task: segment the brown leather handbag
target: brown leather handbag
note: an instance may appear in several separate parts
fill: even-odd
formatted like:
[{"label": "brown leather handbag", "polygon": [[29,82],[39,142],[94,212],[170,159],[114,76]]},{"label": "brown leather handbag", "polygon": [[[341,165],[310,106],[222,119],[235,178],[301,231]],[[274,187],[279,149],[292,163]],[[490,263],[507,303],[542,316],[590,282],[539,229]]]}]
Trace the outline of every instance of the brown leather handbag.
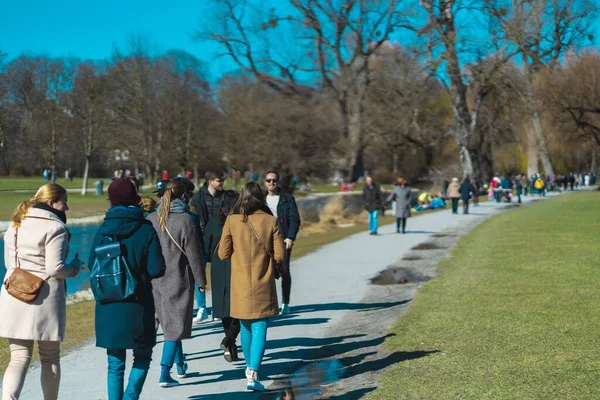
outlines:
[{"label": "brown leather handbag", "polygon": [[35,275],[20,268],[20,263],[18,259],[18,248],[17,244],[18,234],[18,227],[15,231],[15,268],[8,278],[4,282],[4,287],[9,294],[15,298],[26,303],[32,303],[38,296],[42,286],[49,278],[44,280]]}]

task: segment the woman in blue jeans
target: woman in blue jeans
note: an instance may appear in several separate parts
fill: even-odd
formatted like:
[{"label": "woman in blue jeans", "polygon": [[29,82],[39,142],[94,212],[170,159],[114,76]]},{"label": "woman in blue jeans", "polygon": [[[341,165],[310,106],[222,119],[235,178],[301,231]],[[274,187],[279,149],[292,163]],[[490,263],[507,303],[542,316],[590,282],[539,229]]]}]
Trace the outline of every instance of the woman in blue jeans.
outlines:
[{"label": "woman in blue jeans", "polygon": [[158,386],[165,388],[175,386],[180,383],[171,377],[170,372],[173,366],[176,365],[177,378],[187,378],[187,366],[183,351],[182,340],[192,338],[192,316],[194,296],[194,285],[198,285],[203,292],[206,285],[206,278],[199,227],[185,201],[186,188],[183,182],[175,179],[169,183],[159,204],[158,211],[149,215],[148,219],[152,224],[158,235],[163,253],[167,264],[164,276],[153,282],[153,290],[156,306],[156,311],[164,336],[164,342],[161,360],[161,373]]},{"label": "woman in blue jeans", "polygon": [[241,340],[246,366],[247,390],[263,391],[264,387],[261,383],[258,375],[263,358],[266,340],[268,318],[277,315],[279,311],[274,273],[275,261],[282,262],[285,255],[283,240],[279,232],[277,220],[273,217],[260,187],[256,182],[250,182],[242,187],[241,194],[232,212],[226,219],[219,244],[218,255],[221,260],[231,260],[230,301],[230,316],[241,321]]},{"label": "woman in blue jeans", "polygon": [[[115,241],[120,242],[122,253],[139,283],[135,299],[105,303],[96,301],[95,316],[96,346],[107,349],[108,363],[108,400],[139,399],[149,368],[153,349],[156,343],[156,337],[154,323],[155,308],[151,281],[164,275],[165,271],[165,263],[158,237],[150,222],[144,218],[143,211],[138,205],[139,201],[134,184],[128,180],[121,179],[113,182],[108,189],[108,196],[111,206],[94,239],[89,261],[89,265],[92,269],[97,258],[96,250],[99,246]],[[124,378],[126,354],[126,349],[133,349],[133,363],[127,387],[124,391]]]}]

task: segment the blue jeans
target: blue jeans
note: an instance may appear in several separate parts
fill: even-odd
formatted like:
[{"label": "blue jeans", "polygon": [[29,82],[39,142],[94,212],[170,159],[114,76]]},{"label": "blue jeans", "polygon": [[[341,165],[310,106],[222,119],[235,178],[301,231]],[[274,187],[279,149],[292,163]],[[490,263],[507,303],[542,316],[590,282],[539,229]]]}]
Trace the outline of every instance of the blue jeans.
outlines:
[{"label": "blue jeans", "polygon": [[165,341],[163,345],[162,355],[161,360],[161,366],[166,367],[169,371],[174,363],[181,365],[186,361],[183,354],[182,341]]},{"label": "blue jeans", "polygon": [[257,320],[240,320],[241,324],[241,343],[247,367],[257,372],[260,368],[264,354],[267,331],[267,319],[259,319]]},{"label": "blue jeans", "polygon": [[375,210],[373,211],[367,211],[368,215],[369,231],[372,232],[377,232],[378,228],[378,220],[379,210]]},{"label": "blue jeans", "polygon": [[199,288],[199,286],[195,285],[196,302],[197,304],[198,309],[207,307],[206,306],[206,292],[201,292]]},{"label": "blue jeans", "polygon": [[148,371],[150,365],[152,353],[152,348],[139,348],[133,350],[133,365],[130,372],[128,384],[125,393],[123,388],[126,356],[126,350],[122,349],[107,349],[108,363],[108,375],[107,379],[108,387],[108,400],[135,400],[139,399]]}]

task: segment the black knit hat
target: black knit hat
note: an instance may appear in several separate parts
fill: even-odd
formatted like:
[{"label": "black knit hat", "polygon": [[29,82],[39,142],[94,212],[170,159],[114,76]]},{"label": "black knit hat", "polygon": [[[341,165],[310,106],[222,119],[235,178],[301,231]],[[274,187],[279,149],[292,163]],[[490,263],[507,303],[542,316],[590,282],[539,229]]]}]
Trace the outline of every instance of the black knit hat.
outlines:
[{"label": "black knit hat", "polygon": [[119,206],[131,206],[139,204],[140,198],[137,193],[134,183],[127,179],[117,179],[112,182],[108,188],[108,198],[110,202],[112,207]]}]

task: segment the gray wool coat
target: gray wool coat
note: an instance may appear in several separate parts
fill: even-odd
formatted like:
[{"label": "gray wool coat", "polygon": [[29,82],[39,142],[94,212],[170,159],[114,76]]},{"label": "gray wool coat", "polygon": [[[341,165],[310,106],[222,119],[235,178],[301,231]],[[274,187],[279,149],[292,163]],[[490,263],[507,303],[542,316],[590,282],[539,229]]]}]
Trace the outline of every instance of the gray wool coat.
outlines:
[{"label": "gray wool coat", "polygon": [[387,202],[396,201],[395,218],[407,218],[411,216],[411,191],[409,187],[394,186],[393,190],[387,198]]},{"label": "gray wool coat", "polygon": [[146,218],[151,221],[158,235],[166,265],[165,276],[152,280],[156,312],[164,334],[164,339],[168,341],[177,341],[191,337],[194,294],[194,284],[201,286],[206,286],[205,264],[203,260],[199,226],[197,221],[184,202],[176,199],[171,206],[166,228],[186,254],[181,251],[173,241],[167,232],[160,229],[158,221],[158,212],[153,212]]}]

